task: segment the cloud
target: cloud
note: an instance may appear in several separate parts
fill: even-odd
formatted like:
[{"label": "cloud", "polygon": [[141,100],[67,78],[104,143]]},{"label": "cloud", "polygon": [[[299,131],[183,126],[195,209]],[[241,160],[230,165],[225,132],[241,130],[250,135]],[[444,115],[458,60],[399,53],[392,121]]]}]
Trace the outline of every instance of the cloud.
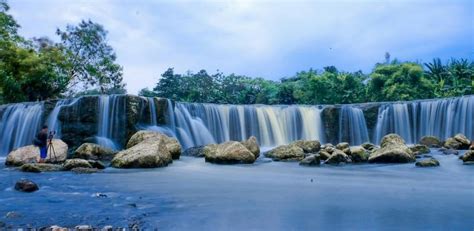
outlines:
[{"label": "cloud", "polygon": [[110,42],[118,52],[118,62],[124,66],[124,77],[130,93],[137,93],[141,88],[154,86],[160,74],[168,67],[174,67],[177,72],[204,69],[212,72],[218,69],[227,73],[235,73],[277,79],[305,69],[334,65],[340,69],[349,71],[358,70],[370,71],[374,63],[382,61],[386,50],[398,59],[428,61],[435,57],[447,58],[454,57],[473,59],[473,3],[469,1],[428,1],[424,0],[400,1],[259,1],[234,0],[222,1],[213,0],[193,1],[130,1],[82,0],[73,2],[56,0],[35,1],[31,0],[18,0],[10,3],[15,17],[23,27],[21,33],[29,37],[44,35],[54,37],[54,29],[89,18],[104,25],[109,31]]}]

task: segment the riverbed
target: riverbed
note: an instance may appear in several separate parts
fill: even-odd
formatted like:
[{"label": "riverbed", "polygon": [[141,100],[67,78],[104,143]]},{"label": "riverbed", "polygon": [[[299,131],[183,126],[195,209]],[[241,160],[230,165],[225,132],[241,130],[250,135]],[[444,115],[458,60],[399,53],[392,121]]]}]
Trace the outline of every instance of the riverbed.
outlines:
[{"label": "riverbed", "polygon": [[[108,168],[101,173],[80,175],[69,172],[25,173],[4,166],[4,158],[0,160],[0,222],[15,227],[44,227],[52,225],[71,227],[80,224],[92,225],[99,228],[109,224],[115,227],[130,227],[134,225],[147,229],[157,228],[161,230],[474,230],[474,166],[463,165],[456,155],[444,155],[433,150],[432,155],[440,161],[441,167],[419,168],[413,164],[368,164],[337,166],[303,167],[294,162],[274,162],[261,157],[255,164],[225,166],[206,163],[203,158],[183,157],[166,168],[152,169],[131,169],[127,170]],[[12,188],[19,178],[28,178],[39,184],[40,190],[33,193],[20,193]]]}]

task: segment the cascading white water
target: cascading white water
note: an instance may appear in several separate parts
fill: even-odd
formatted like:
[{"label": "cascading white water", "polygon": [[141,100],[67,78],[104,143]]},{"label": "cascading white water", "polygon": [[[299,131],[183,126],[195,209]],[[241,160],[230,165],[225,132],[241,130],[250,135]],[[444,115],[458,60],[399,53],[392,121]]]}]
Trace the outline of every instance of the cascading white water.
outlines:
[{"label": "cascading white water", "polygon": [[111,148],[112,149],[117,150],[121,148],[121,146],[118,141],[119,139],[124,138],[120,135],[124,130],[124,125],[125,121],[120,121],[121,117],[125,117],[125,108],[124,97],[120,95],[102,95],[99,99],[99,109],[98,132],[96,138],[99,145]]},{"label": "cascading white water", "polygon": [[362,110],[351,105],[344,105],[341,109],[339,119],[339,142],[347,142],[352,145],[359,145],[365,142],[371,141],[369,139],[368,131],[365,118]]},{"label": "cascading white water", "polygon": [[323,140],[321,113],[322,109],[315,106],[275,106],[253,105],[224,105],[206,104],[176,103],[174,109],[174,120],[167,121],[174,123],[175,126],[169,125],[185,148],[212,143],[218,143],[233,140],[243,140],[255,135],[262,146],[272,146],[289,143],[294,140],[303,139],[307,140],[312,139]]},{"label": "cascading white water", "polygon": [[379,114],[374,136],[374,142],[379,143],[382,137],[389,133],[396,133],[400,135],[409,143],[417,143],[422,136],[431,135],[444,139],[451,137],[458,133],[465,134],[469,139],[474,139],[474,96],[463,96],[465,97],[435,100],[419,101],[403,103],[386,104],[379,107]]},{"label": "cascading white water", "polygon": [[5,155],[14,149],[31,144],[36,134],[39,130],[41,126],[41,120],[43,113],[43,103],[20,103],[18,104],[14,104],[7,106],[2,117],[0,127],[0,155]]},{"label": "cascading white water", "polygon": [[55,107],[48,116],[47,123],[48,127],[50,131],[55,131],[56,133],[55,138],[61,138],[61,126],[60,122],[58,118],[59,113],[64,106],[70,106],[75,104],[80,98],[81,97],[77,98],[59,100],[56,104]]}]

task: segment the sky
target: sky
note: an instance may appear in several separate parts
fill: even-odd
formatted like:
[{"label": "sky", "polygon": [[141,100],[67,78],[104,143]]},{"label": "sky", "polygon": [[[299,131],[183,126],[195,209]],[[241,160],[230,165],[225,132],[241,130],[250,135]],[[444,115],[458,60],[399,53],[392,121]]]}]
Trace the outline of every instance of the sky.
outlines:
[{"label": "sky", "polygon": [[386,51],[393,57],[403,61],[429,62],[436,56],[446,61],[452,58],[465,58],[474,61],[474,0],[402,0],[392,1],[374,0],[292,1],[204,0],[200,1],[182,0],[37,0],[9,0],[12,14],[21,26],[20,34],[28,38],[46,36],[58,42],[55,30],[70,24],[77,24],[84,18],[102,24],[109,31],[108,40],[115,50],[118,57],[117,62],[124,67],[124,79],[129,93],[134,94],[146,87],[152,89],[163,72],[171,66],[177,73],[194,72],[204,69],[213,74],[218,70],[226,74],[232,73],[275,80],[293,75],[297,72],[310,69],[321,69],[332,64],[340,70],[370,72],[376,62],[383,62]]}]

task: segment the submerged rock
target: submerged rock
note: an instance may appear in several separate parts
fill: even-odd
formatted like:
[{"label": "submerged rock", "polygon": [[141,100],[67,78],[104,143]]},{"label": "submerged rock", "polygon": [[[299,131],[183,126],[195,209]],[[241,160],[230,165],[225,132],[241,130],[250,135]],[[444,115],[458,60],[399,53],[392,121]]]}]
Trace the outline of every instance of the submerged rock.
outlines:
[{"label": "submerged rock", "polygon": [[245,146],[248,150],[254,154],[255,158],[258,158],[260,154],[260,149],[257,140],[255,136],[251,136],[250,138],[246,140],[241,142],[241,144]]},{"label": "submerged rock", "polygon": [[442,146],[442,143],[439,138],[438,138],[434,136],[424,136],[420,139],[419,144],[429,146],[427,147],[433,148],[437,148]]},{"label": "submerged rock", "polygon": [[350,156],[352,161],[358,163],[363,162],[367,162],[367,161],[369,157],[369,153],[361,146],[355,146],[350,148],[349,156]]},{"label": "submerged rock", "polygon": [[23,192],[33,192],[39,190],[39,188],[37,184],[30,180],[26,179],[22,179],[18,181],[17,181],[15,185],[15,190]]},{"label": "submerged rock", "polygon": [[340,150],[336,149],[326,161],[325,163],[327,164],[336,165],[346,163],[351,163],[352,161],[350,157],[346,154]]},{"label": "submerged rock", "polygon": [[77,159],[70,159],[66,160],[63,166],[63,169],[67,171],[72,169],[81,167],[82,168],[93,168],[89,161],[83,159],[79,159],[75,158]]},{"label": "submerged rock", "polygon": [[249,164],[254,163],[256,158],[255,154],[253,153],[242,144],[236,141],[229,141],[224,143],[216,145],[209,145],[204,148],[205,158],[206,162],[221,164],[239,164],[237,163]]},{"label": "submerged rock", "polygon": [[[21,147],[9,153],[5,161],[5,165],[10,166],[20,166],[24,164],[36,162],[39,160],[39,155],[40,155],[38,146],[30,145],[28,146]],[[48,151],[47,157],[45,161],[48,163],[64,162],[67,157],[68,145],[62,141],[58,139],[54,139],[52,142],[55,152],[55,154]]]},{"label": "submerged rock", "polygon": [[87,168],[81,167],[77,167],[72,169],[71,170],[71,171],[77,174],[88,174],[95,173],[99,172],[99,169],[95,168]]},{"label": "submerged rock", "polygon": [[159,132],[142,130],[135,133],[129,140],[127,144],[127,149],[129,149],[140,143],[145,141],[158,143],[161,140],[163,140],[169,152],[172,156],[172,159],[179,159],[179,158],[181,154],[181,146],[176,138],[168,137],[168,136]]},{"label": "submerged rock", "polygon": [[166,166],[172,162],[172,156],[167,147],[164,139],[157,140],[153,139],[147,139],[125,150],[118,152],[111,163],[113,167],[120,168],[149,168],[162,167]]},{"label": "submerged rock", "polygon": [[91,160],[109,160],[113,159],[113,158],[116,153],[116,152],[109,148],[103,147],[97,144],[91,143],[85,143],[80,146],[74,152],[74,157],[77,158]]},{"label": "submerged rock", "polygon": [[439,151],[446,155],[452,155],[450,154],[458,155],[459,153],[459,151],[452,149],[440,148]]},{"label": "submerged rock", "polygon": [[45,163],[31,163],[29,164],[25,164],[20,167],[20,170],[24,172],[37,172],[35,173],[43,172],[58,171],[62,171],[63,169],[62,165]]},{"label": "submerged rock", "polygon": [[300,147],[296,145],[282,145],[275,148],[265,153],[265,156],[274,160],[275,161],[301,161],[305,156],[304,150]]},{"label": "submerged rock", "polygon": [[368,161],[371,163],[406,163],[415,161],[415,157],[410,149],[405,145],[405,141],[399,136],[395,134],[390,134],[383,137],[381,144],[381,148],[373,152],[369,157]]},{"label": "submerged rock", "polygon": [[306,166],[319,166],[320,164],[320,156],[315,154],[313,154],[303,159],[299,164],[299,165]]},{"label": "submerged rock", "polygon": [[430,159],[426,159],[416,162],[415,166],[416,165],[418,167],[435,167],[440,165],[439,161],[434,158],[428,158]]},{"label": "submerged rock", "polygon": [[319,141],[317,140],[299,140],[289,144],[291,145],[295,145],[301,148],[302,148],[305,153],[316,153],[321,149],[321,145]]},{"label": "submerged rock", "polygon": [[416,145],[409,147],[412,152],[416,155],[430,153],[430,150],[428,146],[420,144],[416,144]]},{"label": "submerged rock", "polygon": [[182,155],[187,156],[200,157],[204,157],[204,151],[203,151],[205,146],[198,146],[196,147],[192,147],[185,150],[182,154]]}]

